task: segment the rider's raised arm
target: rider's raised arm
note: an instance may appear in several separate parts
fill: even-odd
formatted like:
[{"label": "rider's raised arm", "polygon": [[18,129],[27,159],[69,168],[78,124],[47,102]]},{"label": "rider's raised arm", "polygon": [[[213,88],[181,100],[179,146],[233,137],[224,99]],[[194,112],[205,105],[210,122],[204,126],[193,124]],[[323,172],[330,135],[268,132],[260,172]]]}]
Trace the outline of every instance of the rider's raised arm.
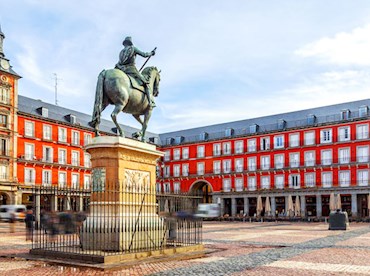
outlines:
[{"label": "rider's raised arm", "polygon": [[135,47],[134,46],[135,53],[143,57],[150,57],[152,54],[152,52],[144,52]]}]

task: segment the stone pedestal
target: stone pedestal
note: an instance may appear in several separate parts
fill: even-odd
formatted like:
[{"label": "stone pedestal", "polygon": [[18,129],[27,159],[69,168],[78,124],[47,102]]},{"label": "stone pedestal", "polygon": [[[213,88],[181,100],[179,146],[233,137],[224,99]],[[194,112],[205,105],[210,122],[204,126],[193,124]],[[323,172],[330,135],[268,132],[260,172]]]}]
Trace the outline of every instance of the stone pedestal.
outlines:
[{"label": "stone pedestal", "polygon": [[81,232],[81,242],[84,250],[125,251],[137,249],[150,249],[157,248],[165,243],[164,234],[164,222],[157,214],[155,190],[157,159],[164,154],[157,151],[154,145],[120,137],[99,136],[93,139],[92,143],[86,146],[86,150],[91,154],[92,170],[92,184],[90,208],[90,213],[84,222]]}]

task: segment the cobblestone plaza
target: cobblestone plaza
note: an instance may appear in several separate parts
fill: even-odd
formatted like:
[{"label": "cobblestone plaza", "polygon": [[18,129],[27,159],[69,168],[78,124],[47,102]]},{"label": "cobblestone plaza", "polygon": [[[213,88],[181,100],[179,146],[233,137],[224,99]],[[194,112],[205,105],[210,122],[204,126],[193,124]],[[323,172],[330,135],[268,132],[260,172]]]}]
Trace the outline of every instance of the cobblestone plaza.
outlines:
[{"label": "cobblestone plaza", "polygon": [[44,261],[27,259],[27,253],[32,243],[25,241],[25,232],[23,223],[17,224],[15,233],[9,233],[9,224],[0,222],[0,241],[1,245],[0,254],[0,275],[54,275],[58,274],[73,275],[277,275],[370,275],[370,229],[368,224],[362,223],[352,223],[348,231],[328,231],[328,224],[322,223],[308,223],[268,222],[260,223],[238,222],[205,222],[203,238],[207,253],[203,258],[199,258],[187,260],[173,260],[149,262],[141,262],[131,266],[117,267],[106,270],[100,270],[93,268],[51,263]]}]

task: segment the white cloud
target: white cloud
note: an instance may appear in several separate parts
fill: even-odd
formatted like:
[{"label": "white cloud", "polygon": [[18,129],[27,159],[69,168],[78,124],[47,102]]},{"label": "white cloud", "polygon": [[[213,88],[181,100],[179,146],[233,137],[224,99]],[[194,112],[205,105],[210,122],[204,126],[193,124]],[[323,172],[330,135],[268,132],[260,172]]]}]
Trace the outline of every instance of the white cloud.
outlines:
[{"label": "white cloud", "polygon": [[354,29],[350,32],[342,32],[338,33],[333,37],[325,37],[307,45],[296,51],[296,54],[303,57],[315,57],[325,63],[340,65],[358,65],[365,66],[370,65],[370,24],[363,27]]}]

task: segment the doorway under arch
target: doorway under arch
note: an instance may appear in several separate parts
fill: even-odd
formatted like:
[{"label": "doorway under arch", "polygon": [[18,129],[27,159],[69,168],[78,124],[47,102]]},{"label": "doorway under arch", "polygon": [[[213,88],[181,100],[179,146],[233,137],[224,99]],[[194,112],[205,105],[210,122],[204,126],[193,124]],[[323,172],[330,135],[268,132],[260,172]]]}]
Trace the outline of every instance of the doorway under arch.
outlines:
[{"label": "doorway under arch", "polygon": [[200,181],[193,183],[191,187],[190,186],[189,194],[194,195],[200,196],[202,198],[200,203],[212,203],[212,194],[213,190],[211,184],[205,181]]},{"label": "doorway under arch", "polygon": [[10,200],[10,196],[6,193],[4,192],[0,192],[0,205],[7,205],[11,204]]}]

